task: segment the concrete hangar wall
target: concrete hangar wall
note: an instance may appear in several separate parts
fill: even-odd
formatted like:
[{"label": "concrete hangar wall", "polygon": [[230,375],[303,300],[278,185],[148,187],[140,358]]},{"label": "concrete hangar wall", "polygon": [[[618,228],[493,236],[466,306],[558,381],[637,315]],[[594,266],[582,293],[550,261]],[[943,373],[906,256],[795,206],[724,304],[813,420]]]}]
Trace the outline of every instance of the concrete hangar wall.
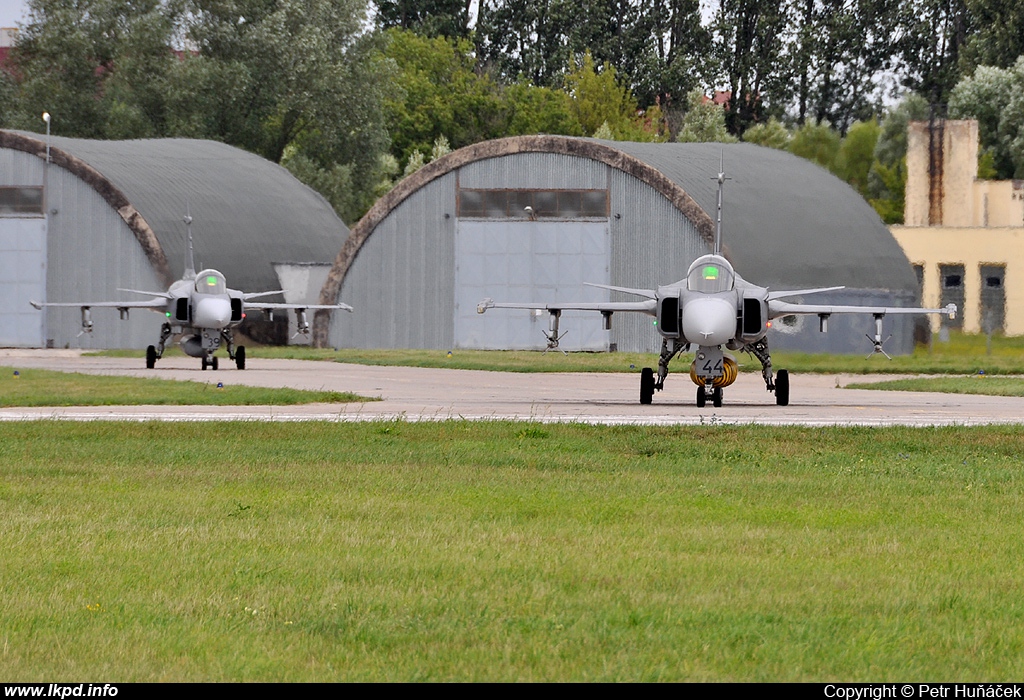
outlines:
[{"label": "concrete hangar wall", "polygon": [[[723,157],[728,178],[723,212],[724,252],[746,280],[777,289],[846,285],[847,289],[820,299],[842,304],[916,305],[918,297],[916,278],[905,256],[873,209],[852,189],[820,167],[787,153],[746,144],[641,144],[550,136],[522,136],[479,143],[448,154],[400,182],[357,224],[335,260],[320,299],[326,304],[342,298],[357,310],[341,325],[321,314],[315,321],[315,342],[344,347],[542,349],[548,318],[529,311],[499,310],[476,314],[480,299],[533,302],[631,300],[636,298],[588,286],[584,283],[650,288],[682,279],[690,261],[712,249],[717,195],[716,175]],[[648,315],[615,313],[611,330],[604,330],[600,313],[562,312],[563,349],[657,352],[661,341]],[[833,317],[827,334],[819,333],[816,317],[779,319],[768,337],[771,347],[836,352],[867,352],[866,332],[874,332],[871,316]],[[888,351],[909,352],[913,345],[914,318],[888,317],[884,324]]]},{"label": "concrete hangar wall", "polygon": [[[127,321],[119,320],[116,308],[93,308],[94,333],[82,334],[79,308],[32,309],[28,301],[71,302],[146,299],[118,289],[162,291],[183,274],[186,208],[191,212],[196,264],[222,271],[230,287],[253,292],[283,289],[273,263],[320,263],[327,267],[350,232],[320,195],[303,185],[281,167],[255,155],[217,142],[185,139],[102,141],[50,137],[48,167],[46,137],[26,132],[0,131],[0,312],[0,347],[144,348],[158,339],[162,315],[135,309]],[[316,301],[321,284],[317,283],[311,298],[292,298],[287,301]]]}]

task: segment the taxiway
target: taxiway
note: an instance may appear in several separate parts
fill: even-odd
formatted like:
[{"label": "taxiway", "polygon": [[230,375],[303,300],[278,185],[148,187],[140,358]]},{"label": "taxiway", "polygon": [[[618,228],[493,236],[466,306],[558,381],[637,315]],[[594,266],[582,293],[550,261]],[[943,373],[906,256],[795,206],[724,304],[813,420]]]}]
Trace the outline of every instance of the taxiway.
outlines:
[{"label": "taxiway", "polygon": [[656,394],[652,405],[638,404],[638,374],[522,373],[370,366],[326,362],[249,358],[245,372],[233,368],[202,372],[191,357],[164,358],[155,370],[143,369],[143,359],[87,356],[73,350],[0,350],[0,365],[26,369],[35,368],[84,373],[188,380],[213,385],[217,383],[351,392],[380,401],[290,406],[137,406],[0,408],[0,420],[53,419],[76,420],[133,420],[358,421],[400,419],[412,421],[457,419],[620,424],[682,425],[714,424],[907,426],[1024,424],[1024,398],[846,389],[848,383],[885,380],[891,376],[791,374],[791,405],[778,407],[757,374],[744,373],[726,392],[723,407],[698,409],[694,404],[694,387],[685,374],[670,375],[665,391]]}]

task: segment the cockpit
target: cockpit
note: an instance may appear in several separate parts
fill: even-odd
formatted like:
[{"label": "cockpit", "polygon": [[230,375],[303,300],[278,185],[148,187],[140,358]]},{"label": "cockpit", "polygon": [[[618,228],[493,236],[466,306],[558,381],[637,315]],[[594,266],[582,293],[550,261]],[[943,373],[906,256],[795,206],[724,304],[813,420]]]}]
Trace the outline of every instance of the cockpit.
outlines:
[{"label": "cockpit", "polygon": [[222,294],[226,293],[226,282],[224,277],[218,270],[208,269],[198,273],[195,284],[195,292],[202,294]]},{"label": "cockpit", "polygon": [[699,258],[692,263],[687,274],[687,290],[702,293],[713,293],[729,291],[734,288],[735,276],[731,266],[723,257],[715,255],[707,255]]}]

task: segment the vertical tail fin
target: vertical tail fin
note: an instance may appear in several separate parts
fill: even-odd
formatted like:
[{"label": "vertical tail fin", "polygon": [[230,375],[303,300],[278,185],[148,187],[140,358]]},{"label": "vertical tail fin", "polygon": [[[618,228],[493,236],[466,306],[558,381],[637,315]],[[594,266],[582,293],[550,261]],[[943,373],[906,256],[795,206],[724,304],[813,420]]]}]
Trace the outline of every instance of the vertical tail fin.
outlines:
[{"label": "vertical tail fin", "polygon": [[183,279],[196,279],[196,274],[193,250],[191,227],[192,220],[188,203],[186,201],[186,214],[183,220],[186,226],[187,231]]}]

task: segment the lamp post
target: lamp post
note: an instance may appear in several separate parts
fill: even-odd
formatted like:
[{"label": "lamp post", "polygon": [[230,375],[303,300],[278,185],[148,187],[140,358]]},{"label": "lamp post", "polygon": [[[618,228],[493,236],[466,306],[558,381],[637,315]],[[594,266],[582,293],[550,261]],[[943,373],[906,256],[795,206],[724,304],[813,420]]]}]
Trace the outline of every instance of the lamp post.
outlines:
[{"label": "lamp post", "polygon": [[48,198],[48,168],[50,161],[50,135],[51,115],[47,112],[43,112],[42,118],[46,125],[46,161],[44,165],[43,186],[43,211],[44,217],[47,216]]},{"label": "lamp post", "polygon": [[46,162],[49,163],[50,161],[50,133],[51,115],[47,112],[42,113],[42,119],[46,124]]},{"label": "lamp post", "polygon": [[[42,201],[43,212],[43,252],[47,251],[46,240],[49,235],[48,227],[49,217],[48,173],[50,161],[50,135],[51,115],[47,112],[43,112],[42,118],[46,125],[46,161],[44,164]],[[47,347],[52,347],[52,341],[46,340],[47,334],[47,323],[46,318],[47,314],[43,313],[41,316],[41,339]],[[45,298],[45,263],[44,261],[43,284],[43,295]]]}]

